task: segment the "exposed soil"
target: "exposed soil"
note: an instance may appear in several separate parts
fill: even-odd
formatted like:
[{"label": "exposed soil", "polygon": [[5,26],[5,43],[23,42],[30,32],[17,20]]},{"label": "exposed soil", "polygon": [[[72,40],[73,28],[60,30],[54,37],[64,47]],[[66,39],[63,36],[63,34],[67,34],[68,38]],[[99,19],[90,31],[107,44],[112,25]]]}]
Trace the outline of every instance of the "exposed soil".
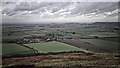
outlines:
[{"label": "exposed soil", "polygon": [[101,53],[106,52],[111,52],[107,50],[106,50],[91,44],[83,42],[79,40],[73,39],[59,39],[61,40],[57,40],[60,42],[72,45],[86,50],[98,53],[103,52]]}]

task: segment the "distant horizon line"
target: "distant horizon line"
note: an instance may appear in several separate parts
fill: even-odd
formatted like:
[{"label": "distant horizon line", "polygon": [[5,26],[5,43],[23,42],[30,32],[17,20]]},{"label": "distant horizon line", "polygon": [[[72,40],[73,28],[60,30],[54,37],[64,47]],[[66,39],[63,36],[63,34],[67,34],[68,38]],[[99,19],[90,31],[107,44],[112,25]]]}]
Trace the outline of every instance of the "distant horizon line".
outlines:
[{"label": "distant horizon line", "polygon": [[[58,23],[52,22],[47,22],[49,23],[45,22],[33,22],[35,23],[31,22],[21,22],[23,23],[19,22],[13,23],[8,22],[10,23],[6,22],[2,23],[4,22],[0,23],[3,24],[65,24],[69,23],[67,24],[73,23],[86,24],[99,23],[105,23],[105,22],[57,22]],[[107,23],[111,23],[110,22],[106,22]],[[112,23],[116,23],[114,22],[112,22]]]}]

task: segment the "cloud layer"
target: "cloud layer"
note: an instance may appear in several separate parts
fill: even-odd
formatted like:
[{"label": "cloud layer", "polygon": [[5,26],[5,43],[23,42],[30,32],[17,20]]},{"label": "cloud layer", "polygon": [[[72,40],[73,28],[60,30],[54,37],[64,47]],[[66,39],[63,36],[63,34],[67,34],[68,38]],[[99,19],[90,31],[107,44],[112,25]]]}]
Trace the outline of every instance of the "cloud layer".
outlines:
[{"label": "cloud layer", "polygon": [[1,10],[2,12],[3,22],[88,22],[105,21],[117,21],[118,15],[118,3],[116,2],[3,2],[2,5],[2,10]]}]

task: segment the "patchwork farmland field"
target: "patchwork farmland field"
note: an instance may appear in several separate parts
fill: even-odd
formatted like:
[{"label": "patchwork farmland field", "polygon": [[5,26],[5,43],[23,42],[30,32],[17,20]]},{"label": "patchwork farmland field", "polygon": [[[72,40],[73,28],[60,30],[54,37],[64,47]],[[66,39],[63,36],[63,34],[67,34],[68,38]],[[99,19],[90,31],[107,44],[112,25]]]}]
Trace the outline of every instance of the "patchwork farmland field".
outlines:
[{"label": "patchwork farmland field", "polygon": [[120,42],[120,37],[106,37],[102,38],[99,38],[104,40],[113,41]]},{"label": "patchwork farmland field", "polygon": [[8,43],[2,45],[2,53],[3,57],[7,57],[15,55],[28,54],[30,54],[35,53],[33,51],[29,49],[14,43],[12,43],[6,44]]},{"label": "patchwork farmland field", "polygon": [[118,42],[105,40],[97,39],[80,39],[80,40],[88,43],[91,44],[95,45],[101,48],[115,52],[115,51],[119,51],[118,46]]},{"label": "patchwork farmland field", "polygon": [[118,32],[110,32],[112,31],[108,32],[98,32],[96,31],[90,34],[89,35],[89,36],[93,36],[102,37],[117,37],[118,36]]},{"label": "patchwork farmland field", "polygon": [[61,40],[60,38],[59,42],[60,42],[72,45],[77,47],[82,48],[89,51],[96,53],[99,53],[104,52],[102,53],[106,52],[105,53],[107,52],[108,54],[109,51],[101,48],[97,46],[90,44],[84,42],[79,40],[73,39],[67,39]]},{"label": "patchwork farmland field", "polygon": [[1,7],[0,8],[1,15],[2,17],[0,18],[2,21],[0,26],[2,34],[0,41],[2,44],[0,48],[2,48],[2,63],[0,62],[2,68],[120,68],[120,52],[119,45],[120,39],[119,41],[120,35],[119,37],[120,31],[120,21],[116,20],[118,19],[118,15],[120,12],[118,8],[119,6],[120,8],[120,2],[117,0],[113,2],[82,2],[78,0],[76,1],[72,1],[68,0],[64,2],[58,1],[60,2],[44,2],[44,0],[40,1],[36,0],[29,0],[29,2],[26,2],[26,0],[23,0],[15,2],[4,1],[0,2]]},{"label": "patchwork farmland field", "polygon": [[88,52],[88,51],[83,49],[72,46],[67,44],[54,41],[50,42],[42,43],[35,43],[25,44],[25,45],[35,49],[38,50],[39,53],[43,53],[56,52],[62,52],[75,51],[81,51]]},{"label": "patchwork farmland field", "polygon": [[[4,60],[3,61],[3,66],[7,67],[11,65],[17,65],[19,64],[24,66],[27,63],[32,64],[36,66],[42,66],[47,65],[53,66],[57,64],[58,64],[58,66],[65,64],[65,66],[69,65],[70,67],[73,63],[74,66],[79,65],[87,65],[91,66],[92,65],[96,66],[96,64],[101,65],[101,63],[107,65],[106,61],[109,61],[108,65],[109,64],[117,65],[117,61],[116,59],[120,56],[115,52],[118,51],[118,44],[116,44],[120,41],[116,38],[118,38],[118,31],[113,29],[117,27],[113,25],[111,29],[106,29],[107,26],[105,27],[93,24],[89,24],[71,23],[64,23],[62,24],[5,24],[4,23],[2,31],[3,29],[2,36],[3,34],[2,41],[3,45],[2,49],[3,56],[2,56]],[[11,58],[6,58],[6,57],[10,57]],[[100,67],[103,68],[105,67]],[[108,55],[109,53],[109,57]]]},{"label": "patchwork farmland field", "polygon": [[[110,32],[112,31],[106,32],[108,31],[104,32],[92,31],[85,31],[81,32],[83,31],[78,31],[78,35],[84,35],[91,36],[104,37],[117,37],[118,36],[118,32]],[[93,30],[95,29],[90,29]],[[84,30],[84,29],[83,28],[83,30]]]}]

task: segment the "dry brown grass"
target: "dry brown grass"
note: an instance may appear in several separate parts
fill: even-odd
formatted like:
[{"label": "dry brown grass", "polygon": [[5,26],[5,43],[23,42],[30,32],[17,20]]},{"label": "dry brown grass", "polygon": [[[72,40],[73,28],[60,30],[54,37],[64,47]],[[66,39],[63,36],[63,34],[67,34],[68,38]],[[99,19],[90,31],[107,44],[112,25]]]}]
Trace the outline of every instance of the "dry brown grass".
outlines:
[{"label": "dry brown grass", "polygon": [[12,66],[12,68],[17,68],[23,66],[23,68],[25,68],[27,65],[28,67],[31,66],[31,68],[46,67],[53,67],[51,68],[58,67],[79,67],[77,68],[82,67],[86,67],[84,68],[89,67],[87,68],[91,67],[94,68],[98,67],[97,68],[101,67],[104,68],[102,67],[107,68],[105,67],[115,68],[119,67],[120,63],[119,64],[119,59],[120,57],[118,53],[97,53],[93,54],[81,53],[62,53],[64,54],[50,55],[43,55],[35,56],[27,57],[11,58],[4,58],[3,61],[3,67],[7,67]]}]

